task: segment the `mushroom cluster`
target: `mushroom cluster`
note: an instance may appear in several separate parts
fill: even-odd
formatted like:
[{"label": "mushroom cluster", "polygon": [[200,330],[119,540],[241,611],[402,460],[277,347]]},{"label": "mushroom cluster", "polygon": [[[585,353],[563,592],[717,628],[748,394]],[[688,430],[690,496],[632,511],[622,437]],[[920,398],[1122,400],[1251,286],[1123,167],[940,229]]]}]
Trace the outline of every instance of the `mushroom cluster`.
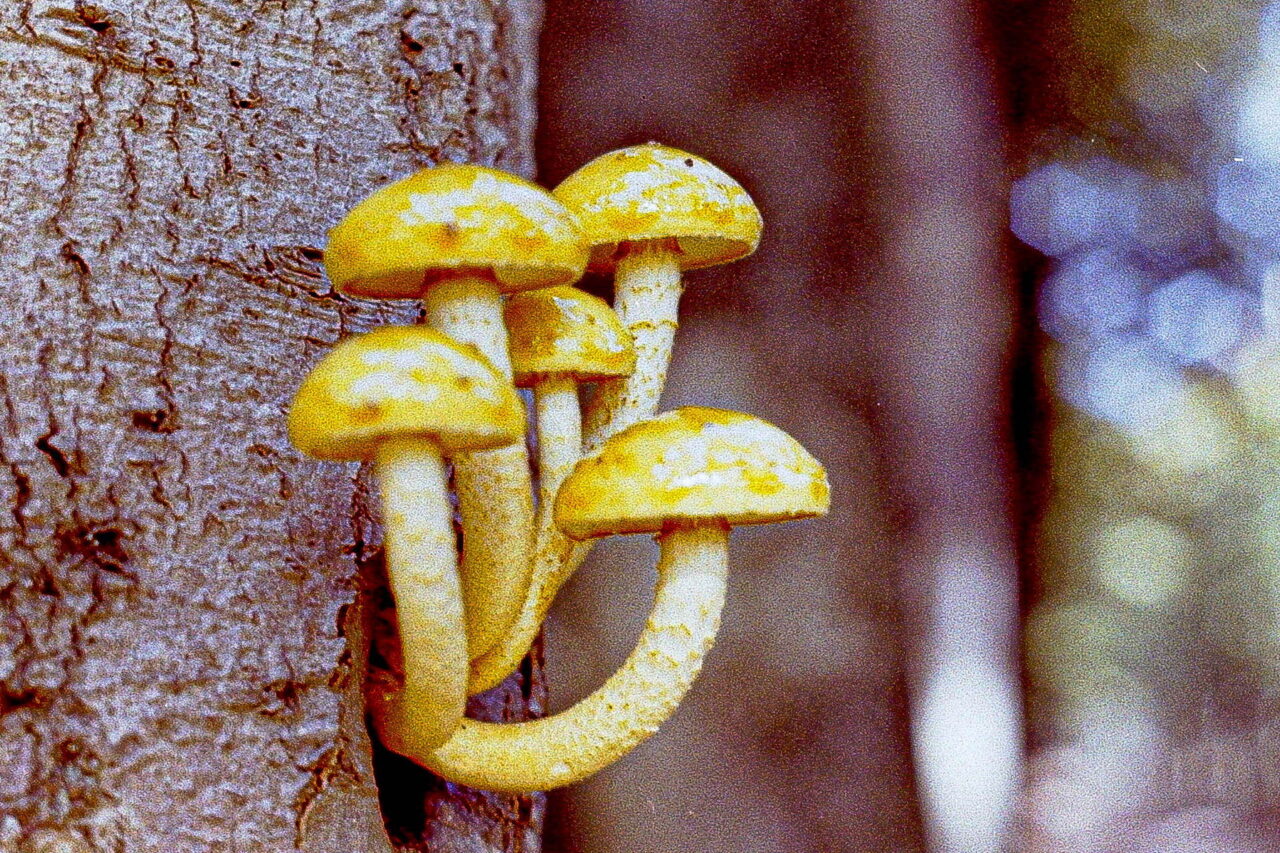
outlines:
[{"label": "mushroom cluster", "polygon": [[[367,698],[371,721],[383,744],[451,781],[506,793],[541,790],[578,782],[623,756],[671,715],[693,682],[716,635],[724,601],[729,527],[820,516],[829,508],[829,489],[822,465],[779,428],[749,415],[694,406],[656,415],[673,346],[683,270],[739,259],[755,250],[762,229],[759,213],[741,185],[702,158],[652,142],[604,155],[583,167],[550,193],[516,176],[478,166],[444,163],[388,185],[361,202],[330,232],[324,265],[337,290],[356,297],[422,300],[424,325],[385,327],[341,341],[306,377],[289,411],[289,437],[300,451],[324,461],[372,461],[381,494],[387,576],[396,607],[402,673],[373,673]],[[660,549],[653,609],[634,651],[600,689],[564,712],[530,722],[494,724],[464,718],[465,698],[500,683],[525,657],[559,589],[581,562],[595,537],[654,533]],[[587,269],[615,274],[615,305],[572,286]],[[516,387],[532,389],[537,449],[537,491],[525,439],[525,409]],[[454,529],[449,465],[461,523]],[[581,384],[595,384],[584,409],[578,397]]]}]

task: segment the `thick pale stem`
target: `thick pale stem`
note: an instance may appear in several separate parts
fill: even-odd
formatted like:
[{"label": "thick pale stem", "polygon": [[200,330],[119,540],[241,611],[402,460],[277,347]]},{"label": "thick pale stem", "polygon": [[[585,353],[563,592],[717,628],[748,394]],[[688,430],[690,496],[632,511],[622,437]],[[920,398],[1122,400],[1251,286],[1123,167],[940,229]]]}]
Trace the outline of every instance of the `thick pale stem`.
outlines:
[{"label": "thick pale stem", "polygon": [[552,530],[535,551],[530,587],[516,621],[504,636],[487,652],[472,660],[470,677],[467,689],[469,696],[481,693],[499,684],[516,669],[529,650],[549,611],[557,593],[582,560],[575,562],[571,559],[578,550],[585,554],[579,544],[566,537],[557,530]]},{"label": "thick pale stem", "polygon": [[515,620],[528,589],[533,521],[532,489],[527,449],[522,440],[518,445],[454,456],[454,482],[461,514],[463,541],[461,571],[468,640],[473,656],[486,652],[507,632]]},{"label": "thick pale stem", "polygon": [[531,580],[523,605],[513,625],[492,648],[472,661],[468,692],[473,695],[494,687],[516,669],[532,644],[558,591],[573,568],[569,562],[575,543],[559,532],[552,519],[553,501],[561,483],[581,456],[581,421],[576,382],[569,378],[547,378],[535,385],[540,474],[538,521]]},{"label": "thick pale stem", "polygon": [[468,659],[451,508],[448,500],[446,470],[438,448],[427,440],[412,438],[387,440],[378,448],[375,464],[382,497],[386,571],[395,601],[403,661],[404,683],[402,690],[373,689],[369,708],[380,736],[389,749],[399,752],[443,743],[458,726],[464,711]]},{"label": "thick pale stem", "polygon": [[666,241],[654,241],[633,246],[618,262],[615,277],[615,311],[633,336],[637,359],[635,372],[629,377],[599,383],[585,415],[586,451],[592,452],[611,436],[634,423],[651,417],[656,413],[670,362],[678,318],[678,307],[682,289],[678,255]]},{"label": "thick pale stem", "polygon": [[578,782],[616,761],[652,734],[671,715],[699,673],[706,654],[714,643],[725,595],[728,529],[718,525],[674,530],[659,537],[661,549],[654,606],[638,644],[621,668],[596,692],[564,712],[540,720],[502,725],[465,719],[451,739],[438,749],[409,755],[445,779],[482,789],[505,792],[544,790]]},{"label": "thick pale stem", "polygon": [[427,289],[423,297],[426,325],[438,330],[459,342],[474,345],[500,373],[510,380],[512,373],[506,329],[503,320],[503,305],[500,292],[493,280],[480,276],[457,275],[436,280]]},{"label": "thick pale stem", "polygon": [[539,492],[539,514],[540,530],[544,521],[550,523],[552,502],[561,484],[582,455],[582,427],[576,381],[571,377],[554,376],[544,378],[533,387],[537,422],[540,479]]},{"label": "thick pale stem", "polygon": [[[472,655],[479,655],[494,645],[508,630],[518,614],[528,588],[533,534],[533,499],[527,448],[520,442],[507,448],[459,454],[454,457],[455,481],[462,520],[463,540],[461,571],[468,640]],[[457,276],[434,281],[423,297],[427,324],[461,343],[474,344],[498,370],[510,379],[512,373],[501,296],[494,282],[480,276]]]}]

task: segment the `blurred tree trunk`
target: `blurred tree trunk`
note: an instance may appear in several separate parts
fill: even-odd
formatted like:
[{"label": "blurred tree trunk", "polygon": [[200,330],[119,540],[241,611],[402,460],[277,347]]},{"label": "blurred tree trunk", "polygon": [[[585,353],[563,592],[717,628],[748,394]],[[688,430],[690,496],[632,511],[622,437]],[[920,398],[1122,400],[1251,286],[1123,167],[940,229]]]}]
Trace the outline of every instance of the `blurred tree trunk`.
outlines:
[{"label": "blurred tree trunk", "polygon": [[1024,740],[1019,640],[1019,592],[1009,400],[1015,292],[1004,251],[1007,197],[1001,95],[979,6],[960,0],[914,4],[872,3],[856,7],[857,34],[868,46],[868,106],[877,156],[876,231],[882,241],[879,284],[868,293],[876,407],[872,410],[885,494],[893,523],[910,702],[913,757],[930,848],[941,853],[979,853],[1006,850],[1021,781]]},{"label": "blurred tree trunk", "polygon": [[[4,256],[0,390],[0,622],[0,851],[377,851],[393,849],[382,820],[361,697],[371,595],[381,570],[368,481],[356,468],[303,461],[284,440],[283,412],[302,375],[341,334],[415,316],[415,306],[357,303],[331,293],[320,271],[324,233],[348,207],[381,183],[441,158],[475,161],[530,175],[538,0],[424,0],[414,3],[326,0],[21,0],[0,6],[0,178],[0,255]],[[383,773],[383,796],[399,799],[403,819],[391,836],[412,850],[538,850],[542,800],[490,796],[418,782],[416,806],[403,809],[406,787]],[[531,669],[473,709],[514,719],[538,707],[540,674]]]}]

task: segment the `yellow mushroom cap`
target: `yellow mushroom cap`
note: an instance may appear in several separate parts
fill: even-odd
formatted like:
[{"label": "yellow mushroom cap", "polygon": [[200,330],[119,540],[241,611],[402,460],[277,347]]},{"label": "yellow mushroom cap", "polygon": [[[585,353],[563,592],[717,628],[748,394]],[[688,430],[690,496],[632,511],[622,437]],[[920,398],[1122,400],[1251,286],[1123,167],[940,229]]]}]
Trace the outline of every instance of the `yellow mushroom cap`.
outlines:
[{"label": "yellow mushroom cap", "polygon": [[604,300],[571,286],[560,286],[515,295],[507,301],[504,317],[508,332],[511,357],[516,384],[522,386],[533,384],[541,376],[570,376],[581,382],[629,375],[634,371],[636,359],[632,337],[612,309]]},{"label": "yellow mushroom cap", "polygon": [[301,451],[319,459],[345,461],[372,458],[379,443],[388,438],[422,436],[434,441],[445,452],[508,446],[524,437],[524,406],[515,390],[474,347],[460,345],[436,330],[421,326],[387,326],[341,341],[307,376],[295,397],[288,416],[289,439]]},{"label": "yellow mushroom cap", "polygon": [[631,426],[609,439],[596,453],[581,460],[560,488],[554,507],[555,522],[570,538],[583,539],[611,534],[655,532],[683,523],[726,523],[733,525],[774,522],[826,514],[829,507],[829,486],[824,468],[796,441],[774,425],[753,416],[712,408],[686,407]]},{"label": "yellow mushroom cap", "polygon": [[608,272],[615,267],[617,246],[624,242],[674,239],[679,249],[679,261],[683,269],[710,266],[738,259],[755,251],[762,229],[761,215],[747,191],[731,177],[703,158],[653,142],[604,154],[580,168],[553,190],[553,194],[578,216],[591,249],[590,270]]},{"label": "yellow mushroom cap", "polygon": [[336,289],[351,295],[380,298],[419,298],[432,277],[460,271],[491,275],[504,292],[570,283],[582,276],[588,252],[575,216],[544,189],[509,173],[481,166],[444,163],[383,187],[358,204],[330,232],[325,254],[325,267]]}]

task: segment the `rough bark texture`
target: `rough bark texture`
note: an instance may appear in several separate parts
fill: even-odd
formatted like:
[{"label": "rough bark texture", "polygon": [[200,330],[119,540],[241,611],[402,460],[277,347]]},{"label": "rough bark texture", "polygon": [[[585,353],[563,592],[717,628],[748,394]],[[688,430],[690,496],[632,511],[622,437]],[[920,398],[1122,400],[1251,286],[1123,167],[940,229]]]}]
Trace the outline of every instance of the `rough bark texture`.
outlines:
[{"label": "rough bark texture", "polygon": [[[388,851],[361,700],[368,622],[381,564],[367,478],[356,468],[304,461],[285,441],[282,413],[300,377],[341,334],[415,316],[416,307],[349,301],[330,292],[319,267],[325,230],[372,187],[442,157],[530,172],[537,0],[244,0],[22,0],[0,4],[0,275],[7,297],[0,311],[0,564],[0,851]],[[541,800],[491,797],[437,786],[427,795],[428,817],[402,833],[417,850],[537,850]],[[514,681],[482,703],[488,715],[520,715],[530,692]]]}]

